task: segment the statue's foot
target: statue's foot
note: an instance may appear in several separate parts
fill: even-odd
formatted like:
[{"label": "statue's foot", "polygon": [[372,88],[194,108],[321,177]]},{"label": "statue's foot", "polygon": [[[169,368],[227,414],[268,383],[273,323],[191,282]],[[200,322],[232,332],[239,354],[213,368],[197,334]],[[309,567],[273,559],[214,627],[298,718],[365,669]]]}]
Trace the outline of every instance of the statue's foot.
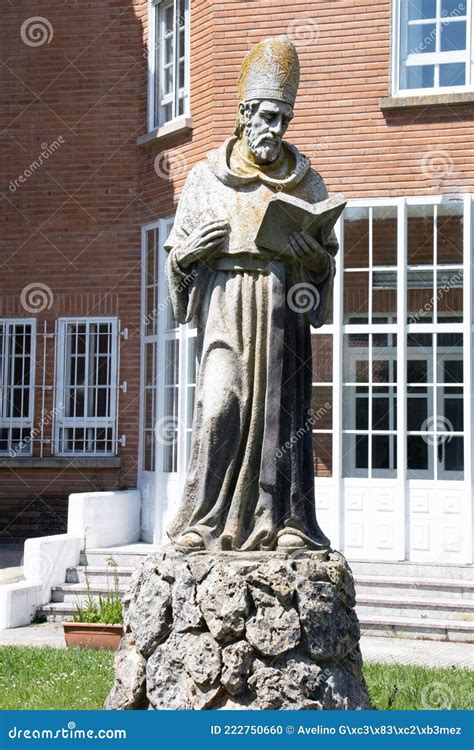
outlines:
[{"label": "statue's foot", "polygon": [[178,538],[177,543],[180,547],[185,547],[191,550],[204,549],[204,543],[202,537],[196,532],[191,531],[183,534]]},{"label": "statue's foot", "polygon": [[304,539],[300,536],[296,534],[289,532],[285,532],[279,536],[277,544],[277,549],[299,549],[306,548],[307,546]]}]

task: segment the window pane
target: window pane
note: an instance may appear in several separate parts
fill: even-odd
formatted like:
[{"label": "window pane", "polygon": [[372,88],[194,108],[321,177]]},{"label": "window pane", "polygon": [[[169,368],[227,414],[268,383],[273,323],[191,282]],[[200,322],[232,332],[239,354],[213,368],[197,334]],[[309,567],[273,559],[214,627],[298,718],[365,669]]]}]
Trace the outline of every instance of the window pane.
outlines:
[{"label": "window pane", "polygon": [[456,477],[459,479],[463,478],[462,473],[464,469],[464,440],[461,436],[451,437],[451,440],[447,440],[444,444],[444,449],[445,471],[451,471],[460,472],[461,476]]},{"label": "window pane", "polygon": [[463,318],[463,274],[461,269],[439,269],[437,279],[437,296],[438,322],[461,322]]},{"label": "window pane", "polygon": [[441,13],[443,17],[449,16],[458,17],[466,15],[467,7],[466,0],[441,0]]},{"label": "window pane", "polygon": [[345,334],[344,339],[344,382],[351,383],[367,383],[369,379],[368,342],[368,335],[364,334]]},{"label": "window pane", "polygon": [[374,394],[372,405],[372,430],[390,430],[390,419],[393,406],[393,402],[389,397],[385,396],[381,397]]},{"label": "window pane", "polygon": [[369,264],[369,208],[347,208],[344,214],[344,268],[367,268]]},{"label": "window pane", "polygon": [[407,257],[409,265],[433,264],[434,226],[434,207],[429,205],[424,206],[408,206],[408,249]]},{"label": "window pane", "polygon": [[436,0],[402,0],[408,11],[408,19],[413,20],[433,18],[436,18]]},{"label": "window pane", "polygon": [[416,66],[409,66],[404,69],[405,75],[405,88],[409,89],[428,88],[434,88],[434,73],[435,69],[434,65],[418,65]]},{"label": "window pane", "polygon": [[349,395],[355,394],[355,424],[350,427],[359,430],[368,430],[369,422],[369,398],[368,394],[360,394],[353,388],[348,388]]},{"label": "window pane", "polygon": [[439,381],[451,385],[463,383],[463,359],[447,359],[440,364],[442,364]]},{"label": "window pane", "polygon": [[449,23],[445,22],[441,24],[441,51],[457,51],[466,49],[466,21],[454,21]]},{"label": "window pane", "polygon": [[437,208],[437,258],[438,264],[452,264],[450,263],[462,264],[463,260],[463,232],[464,228],[463,215],[463,205],[457,201],[450,204],[440,204]]},{"label": "window pane", "polygon": [[374,435],[372,438],[372,468],[374,476],[379,476],[382,469],[384,477],[396,477],[396,437],[393,435]]},{"label": "window pane", "polygon": [[[391,280],[387,281],[380,281],[374,274],[373,278],[372,301],[372,323],[379,323],[381,314],[386,317],[390,316],[392,323],[397,322],[397,299],[396,282],[393,286]],[[391,285],[391,288],[385,288],[386,283]],[[396,271],[392,276],[396,281]]]},{"label": "window pane", "polygon": [[440,65],[440,87],[457,86],[464,86],[466,81],[465,67],[466,67],[464,63],[455,63],[451,64],[444,64]]},{"label": "window pane", "polygon": [[428,359],[423,359],[421,360],[408,360],[407,365],[407,383],[411,384],[428,383],[428,375],[427,371],[428,365]]},{"label": "window pane", "polygon": [[374,383],[386,383],[390,382],[392,373],[391,370],[391,362],[387,359],[377,353],[373,358],[372,367],[372,378]]},{"label": "window pane", "polygon": [[317,334],[312,335],[312,352],[313,382],[332,382],[333,376],[333,335]]},{"label": "window pane", "polygon": [[311,420],[312,428],[316,430],[321,429],[332,429],[333,425],[332,413],[333,387],[313,387],[312,392],[312,408],[313,412]]},{"label": "window pane", "polygon": [[438,406],[441,416],[439,427],[440,431],[445,432],[463,432],[464,427],[463,412],[463,400],[462,395],[453,394],[451,389],[438,388]]},{"label": "window pane", "polygon": [[364,435],[344,434],[343,441],[343,476],[348,477],[355,476],[368,477],[368,436]]},{"label": "window pane", "polygon": [[369,274],[366,272],[344,272],[344,320],[348,323],[348,318],[354,314],[368,314],[369,304]]},{"label": "window pane", "polygon": [[313,449],[314,471],[315,476],[320,477],[331,477],[333,469],[332,452],[332,434],[323,434],[313,433]]},{"label": "window pane", "polygon": [[[432,449],[432,446],[429,446],[424,436],[407,436],[407,466],[409,470],[418,471],[425,471],[429,468],[428,464],[429,448]],[[413,479],[416,474],[411,476]]]},{"label": "window pane", "polygon": [[397,206],[388,206],[386,207],[373,207],[372,238],[373,249],[372,252],[373,265],[396,266],[397,262]]},{"label": "window pane", "polygon": [[408,27],[408,37],[407,54],[423,54],[436,52],[436,24],[422,24]]},{"label": "window pane", "polygon": [[409,271],[407,277],[408,282],[407,303],[407,309],[409,317],[411,323],[425,324],[432,322],[434,311],[434,291],[433,287],[434,281],[434,275],[432,271]]},{"label": "window pane", "polygon": [[407,398],[407,429],[411,432],[426,432],[431,423],[429,419],[429,399],[433,388],[428,389],[421,389],[411,388],[410,393]]}]

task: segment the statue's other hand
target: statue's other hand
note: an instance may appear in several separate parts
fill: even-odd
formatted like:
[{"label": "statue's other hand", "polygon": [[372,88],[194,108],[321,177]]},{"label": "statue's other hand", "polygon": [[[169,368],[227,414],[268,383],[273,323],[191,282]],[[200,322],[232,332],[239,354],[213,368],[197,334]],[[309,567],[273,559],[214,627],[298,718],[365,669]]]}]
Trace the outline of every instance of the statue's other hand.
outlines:
[{"label": "statue's other hand", "polygon": [[321,273],[328,267],[328,253],[320,244],[320,243],[304,230],[292,233],[290,237],[289,248],[295,259],[310,271],[317,273]]},{"label": "statue's other hand", "polygon": [[222,244],[228,235],[230,230],[229,222],[222,220],[211,220],[202,223],[188,236],[186,240],[180,247],[176,249],[177,259],[180,266],[184,268],[188,267],[193,263],[199,260],[205,262],[211,257],[213,252]]}]

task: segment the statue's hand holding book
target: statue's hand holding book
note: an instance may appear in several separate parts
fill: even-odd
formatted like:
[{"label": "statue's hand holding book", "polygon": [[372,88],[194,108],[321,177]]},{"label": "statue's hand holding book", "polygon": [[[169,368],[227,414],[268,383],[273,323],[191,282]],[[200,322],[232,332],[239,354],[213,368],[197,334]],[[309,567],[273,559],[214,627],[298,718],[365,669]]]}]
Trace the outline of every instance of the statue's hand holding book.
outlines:
[{"label": "statue's hand holding book", "polygon": [[320,273],[328,263],[324,248],[327,240],[346,204],[344,196],[338,195],[313,204],[285,193],[280,193],[272,198],[269,202],[255,238],[256,244],[270,251],[277,257],[297,260],[310,270]]}]

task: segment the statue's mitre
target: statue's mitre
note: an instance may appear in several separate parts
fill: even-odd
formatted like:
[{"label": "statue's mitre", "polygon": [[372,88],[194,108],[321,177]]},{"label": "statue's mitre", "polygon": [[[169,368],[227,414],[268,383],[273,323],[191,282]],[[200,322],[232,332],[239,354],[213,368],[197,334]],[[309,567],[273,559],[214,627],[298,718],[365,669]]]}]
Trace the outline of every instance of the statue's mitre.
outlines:
[{"label": "statue's mitre", "polygon": [[299,81],[299,62],[297,53],[294,45],[286,36],[279,36],[263,40],[253,47],[243,61],[238,82],[239,100],[243,102],[255,99],[272,99],[288,103],[293,107],[295,102]]}]

